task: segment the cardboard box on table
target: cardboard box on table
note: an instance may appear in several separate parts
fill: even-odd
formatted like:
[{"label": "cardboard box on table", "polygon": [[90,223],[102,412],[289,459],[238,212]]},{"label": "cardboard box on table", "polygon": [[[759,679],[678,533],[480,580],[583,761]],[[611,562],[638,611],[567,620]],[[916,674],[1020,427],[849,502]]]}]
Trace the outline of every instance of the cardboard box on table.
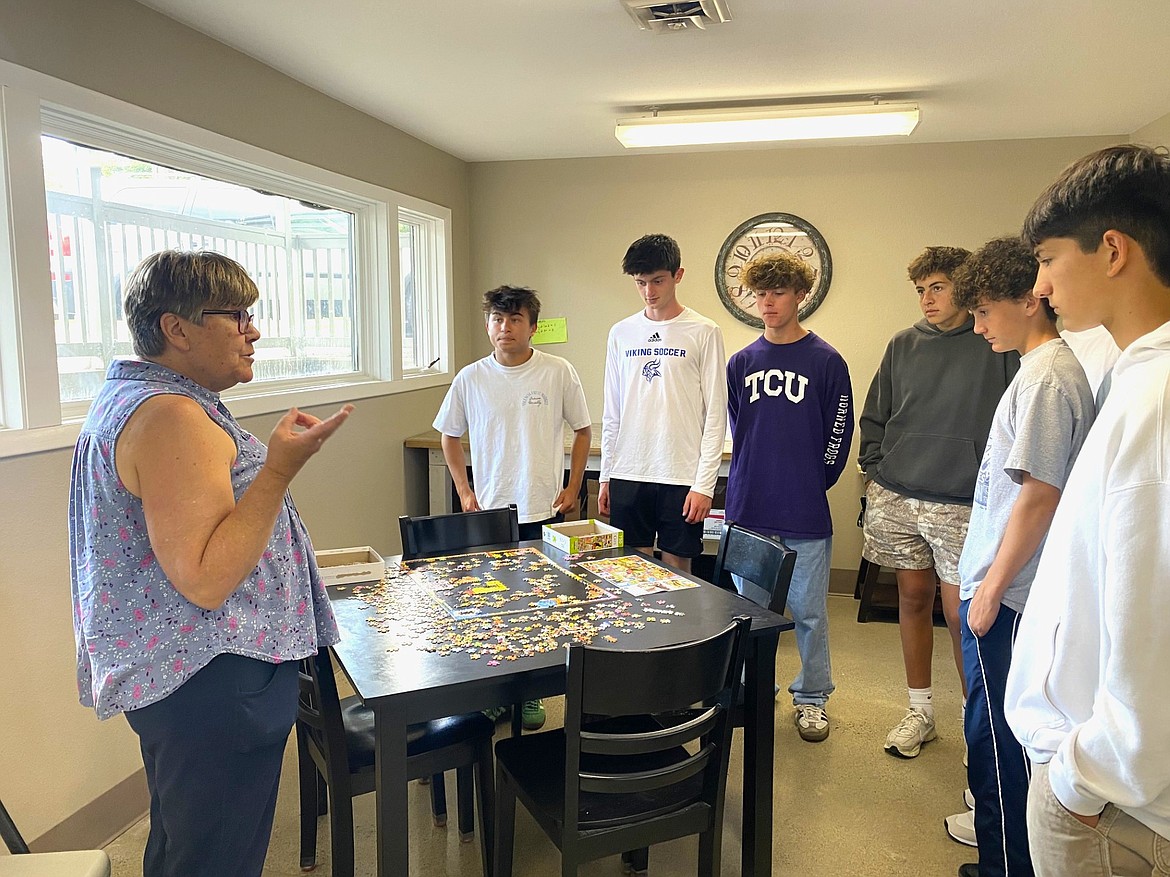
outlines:
[{"label": "cardboard box on table", "polygon": [[595,519],[588,519],[543,526],[542,531],[543,541],[567,553],[574,554],[589,551],[624,547],[624,532]]}]

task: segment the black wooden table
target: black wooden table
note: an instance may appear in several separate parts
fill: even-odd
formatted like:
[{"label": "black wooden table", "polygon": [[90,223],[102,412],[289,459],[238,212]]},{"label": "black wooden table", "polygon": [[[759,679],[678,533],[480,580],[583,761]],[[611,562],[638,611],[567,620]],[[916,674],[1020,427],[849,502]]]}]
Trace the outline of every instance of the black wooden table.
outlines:
[{"label": "black wooden table", "polygon": [[[409,873],[407,817],[406,726],[411,723],[565,693],[565,652],[561,649],[491,665],[462,653],[443,655],[409,647],[387,650],[387,636],[369,624],[370,607],[349,588],[329,588],[342,639],[333,649],[344,672],[361,700],[376,713],[376,801],[378,874],[382,877],[400,877]],[[698,587],[642,598],[648,606],[665,596],[680,614],[673,616],[669,625],[653,623],[617,638],[614,648],[653,648],[704,638],[725,628],[736,615],[748,615],[753,619],[746,661],[742,853],[742,874],[766,877],[771,874],[775,656],[780,632],[792,629],[793,622],[713,585],[704,582]],[[520,544],[535,547],[560,566],[571,567],[564,554],[541,541]],[[590,559],[632,554],[633,550],[590,553]],[[611,645],[599,636],[594,646]]]}]

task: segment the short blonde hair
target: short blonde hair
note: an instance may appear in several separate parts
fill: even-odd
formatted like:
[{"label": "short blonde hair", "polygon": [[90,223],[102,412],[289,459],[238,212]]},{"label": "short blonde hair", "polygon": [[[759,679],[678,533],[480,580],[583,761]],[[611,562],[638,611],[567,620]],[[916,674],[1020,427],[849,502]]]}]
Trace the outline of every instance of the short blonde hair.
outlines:
[{"label": "short blonde hair", "polygon": [[797,293],[811,291],[816,278],[813,269],[797,257],[787,253],[779,253],[759,257],[753,260],[744,268],[741,278],[744,285],[755,292],[766,290],[791,289]]}]

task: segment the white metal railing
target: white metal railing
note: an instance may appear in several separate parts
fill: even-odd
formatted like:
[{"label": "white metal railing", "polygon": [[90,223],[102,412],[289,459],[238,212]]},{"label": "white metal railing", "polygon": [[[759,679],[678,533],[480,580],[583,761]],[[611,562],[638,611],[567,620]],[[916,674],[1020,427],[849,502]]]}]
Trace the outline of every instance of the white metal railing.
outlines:
[{"label": "white metal railing", "polygon": [[352,373],[357,370],[354,317],[354,259],[349,235],[314,232],[310,234],[176,215],[162,211],[106,203],[98,199],[51,192],[47,196],[51,280],[62,402],[91,399],[104,377],[105,367],[114,357],[131,355],[130,337],[121,309],[122,287],[128,275],[145,256],[164,248],[213,249],[243,264],[261,292],[253,312],[262,337],[257,346],[256,381],[283,380],[297,377]]}]

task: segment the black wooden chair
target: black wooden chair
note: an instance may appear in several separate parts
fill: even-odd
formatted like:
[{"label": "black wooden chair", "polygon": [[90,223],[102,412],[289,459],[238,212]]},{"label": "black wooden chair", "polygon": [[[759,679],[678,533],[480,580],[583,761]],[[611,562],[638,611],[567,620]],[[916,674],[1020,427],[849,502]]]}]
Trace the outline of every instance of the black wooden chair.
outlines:
[{"label": "black wooden chair", "polygon": [[[777,614],[784,614],[797,554],[776,537],[766,536],[729,521],[724,523],[712,577],[713,583],[728,590],[736,591],[731,575],[736,575],[746,580],[768,595],[768,599],[764,606]],[[641,874],[648,870],[648,849],[643,848],[623,853],[623,861],[634,874]],[[732,727],[744,727],[746,717],[741,691],[731,710],[730,720]]]},{"label": "black wooden chair", "polygon": [[562,853],[561,875],[576,875],[579,863],[693,834],[699,834],[699,875],[718,875],[731,726],[729,714],[739,688],[750,618],[742,615],[721,633],[697,642],[651,650],[627,651],[569,645],[567,652],[567,686],[564,728],[500,741],[497,745],[497,794],[496,877],[511,877],[516,799],[520,800]]},{"label": "black wooden chair", "polygon": [[[106,853],[100,850],[36,853],[31,853],[28,846],[2,802],[0,800],[0,836],[13,857],[19,856],[19,860],[11,863],[12,873],[24,877],[108,877],[111,873],[111,863]],[[7,873],[6,866],[0,864],[0,872]]]},{"label": "black wooden chair", "polygon": [[[519,527],[517,506],[512,504],[503,508],[420,517],[400,516],[399,521],[404,560],[409,560],[495,545],[519,542]],[[436,786],[432,795],[433,807],[444,807],[443,777],[437,776],[430,779]],[[521,704],[512,706],[512,734],[517,737],[522,731]]]},{"label": "black wooden chair", "polygon": [[784,614],[797,553],[785,545],[779,538],[764,535],[731,522],[724,522],[712,578],[713,583],[732,591],[736,590],[731,580],[731,575],[737,575],[768,593],[770,599],[764,607],[778,614]]},{"label": "black wooden chair", "polygon": [[507,507],[481,511],[417,517],[401,516],[399,520],[403,559],[408,560],[490,545],[519,542],[519,528],[517,508],[514,504]]},{"label": "black wooden chair", "polygon": [[[355,696],[340,700],[329,649],[322,649],[316,656],[301,661],[299,708],[296,726],[298,747],[300,790],[301,869],[309,870],[316,866],[317,821],[320,814],[330,813],[333,876],[352,877],[354,871],[353,797],[374,791],[374,713]],[[462,840],[470,841],[473,833],[474,805],[478,803],[484,874],[490,874],[494,805],[492,738],[495,725],[479,712],[407,726],[408,779],[427,777],[452,768],[457,771],[458,822]]]}]

